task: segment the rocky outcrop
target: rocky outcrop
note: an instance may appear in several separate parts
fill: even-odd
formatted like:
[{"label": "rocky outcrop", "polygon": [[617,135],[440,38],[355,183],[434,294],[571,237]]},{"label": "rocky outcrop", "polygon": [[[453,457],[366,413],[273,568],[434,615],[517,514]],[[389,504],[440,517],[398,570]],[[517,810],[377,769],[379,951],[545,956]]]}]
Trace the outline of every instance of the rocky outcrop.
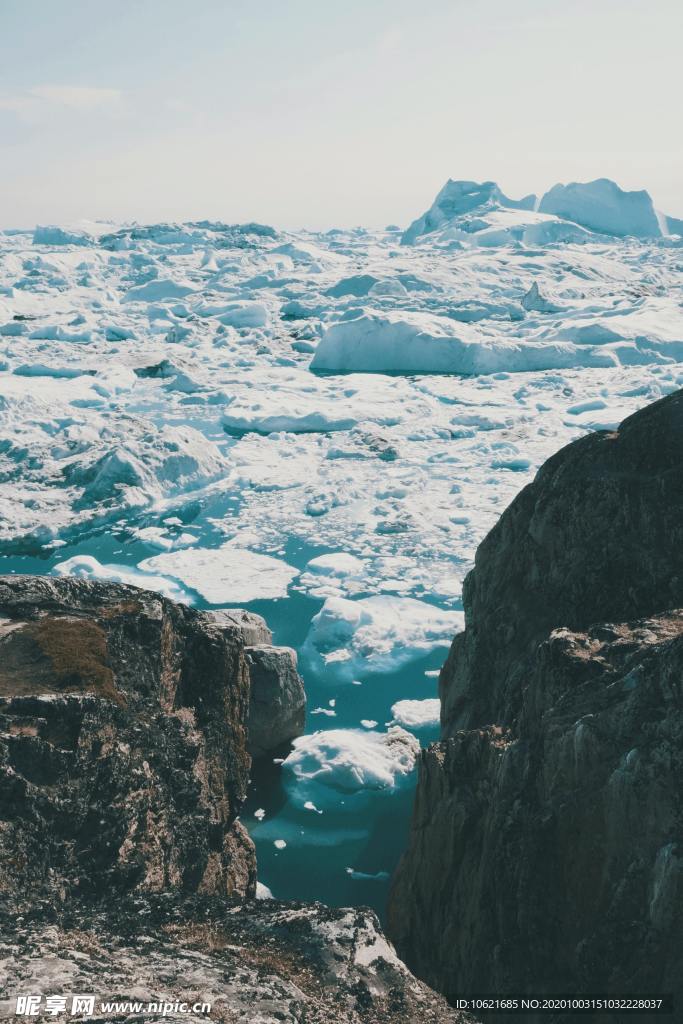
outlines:
[{"label": "rocky outcrop", "polygon": [[676,992],[683,1001],[683,472],[683,393],[679,392],[628,418],[616,432],[600,432],[580,439],[551,458],[507,510],[480,547],[464,590],[466,629],[455,641],[441,675],[442,741],[423,753],[410,844],[393,881],[388,930],[411,969],[448,996],[475,991]]},{"label": "rocky outcrop", "polygon": [[[67,1009],[46,1017],[43,997],[38,1020],[74,1021],[70,1013],[74,995],[93,993],[96,999],[89,1019],[108,1024],[115,1021],[184,1022],[214,1021],[225,1024],[477,1024],[470,1015],[457,1012],[410,974],[380,931],[376,915],[367,909],[333,909],[317,904],[281,903],[272,900],[233,904],[215,898],[136,895],[118,905],[115,900],[94,906],[79,901],[68,903],[58,915],[37,912],[17,921],[0,907],[0,1019],[16,1020],[14,993],[61,996]],[[143,1003],[136,1009],[104,1009],[102,1002]],[[165,1010],[149,1010],[147,1004],[166,1004]]]},{"label": "rocky outcrop", "polygon": [[255,647],[248,647],[245,652],[248,664],[251,683],[251,694],[248,724],[249,753],[256,758],[277,752],[303,733],[305,721],[306,697],[302,680],[298,673],[296,654],[292,649],[262,644]]},{"label": "rocky outcrop", "polygon": [[252,727],[261,753],[279,746],[303,728],[303,688],[289,652],[270,646],[271,635],[261,617],[239,610],[199,612],[137,588],[83,580],[14,576],[0,578],[0,857],[2,888],[41,887],[61,896],[86,891],[175,889],[243,895],[253,895],[255,879],[254,847],[237,818],[247,787],[250,764],[248,730]]},{"label": "rocky outcrop", "polygon": [[0,579],[0,885],[6,891],[63,900],[79,893],[178,890],[251,895],[256,884],[253,845],[237,818],[248,783],[250,760],[246,747],[250,684],[244,637],[255,640],[264,626],[254,616],[216,615],[189,609],[137,588],[83,580],[12,576]]},{"label": "rocky outcrop", "polygon": [[683,605],[683,392],[678,392],[626,419],[617,432],[600,431],[583,437],[551,457],[511,505],[478,548],[474,570],[466,578],[463,596],[467,629],[455,639],[440,678],[443,729],[446,736],[471,725],[511,722],[518,713],[525,685],[525,661],[552,629],[562,626],[580,630],[602,621],[627,621]]},{"label": "rocky outcrop", "polygon": [[[72,1020],[73,997],[91,993],[96,1001],[86,1017],[108,1024],[118,1020],[244,1022],[250,1024],[472,1024],[411,975],[382,934],[372,911],[253,900],[257,876],[253,844],[238,820],[250,769],[249,745],[260,753],[296,734],[303,724],[303,692],[292,652],[272,647],[270,633],[261,618],[238,610],[199,612],[133,587],[68,578],[0,577],[0,1017],[16,1019],[17,996],[40,996],[39,1019]],[[142,1007],[103,1007],[103,1002],[142,1003]]]}]

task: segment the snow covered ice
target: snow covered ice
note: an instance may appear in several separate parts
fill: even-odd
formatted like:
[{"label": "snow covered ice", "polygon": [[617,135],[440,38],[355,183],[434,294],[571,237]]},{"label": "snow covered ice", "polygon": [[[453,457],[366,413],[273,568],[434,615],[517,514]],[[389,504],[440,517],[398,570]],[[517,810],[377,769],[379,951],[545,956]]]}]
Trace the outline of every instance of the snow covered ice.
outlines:
[{"label": "snow covered ice", "polygon": [[364,730],[338,729],[317,732],[294,740],[293,751],[284,762],[283,770],[294,779],[293,796],[296,801],[309,801],[311,792],[316,794],[319,806],[330,800],[325,794],[325,789],[363,796],[367,790],[392,791],[412,772],[420,745],[409,733],[397,726],[393,726],[385,733],[369,732]]},{"label": "snow covered ice", "polygon": [[461,611],[447,611],[413,598],[379,595],[353,600],[336,597],[329,597],[313,620],[302,651],[313,672],[329,682],[351,681],[361,675],[388,673],[422,655],[439,648],[447,649],[454,634],[463,628],[464,618]]},{"label": "snow covered ice", "polygon": [[245,815],[259,848],[261,872],[276,896],[310,896],[380,906],[408,815],[416,746],[434,737],[438,727],[437,672],[453,634],[462,627],[462,584],[482,536],[550,453],[589,430],[611,429],[637,408],[683,385],[682,224],[658,210],[646,192],[626,193],[604,180],[556,186],[541,197],[510,198],[493,182],[448,181],[429,209],[404,231],[282,232],[260,224],[44,225],[34,231],[0,233],[0,567],[5,571],[72,573],[133,582],[201,606],[247,605],[269,617],[277,642],[298,648],[310,700],[308,732],[270,780],[257,783]]},{"label": "snow covered ice", "polygon": [[395,703],[391,709],[393,720],[399,725],[408,730],[416,731],[437,726],[439,722],[440,710],[440,702],[438,698],[428,698],[423,700],[402,700]]}]

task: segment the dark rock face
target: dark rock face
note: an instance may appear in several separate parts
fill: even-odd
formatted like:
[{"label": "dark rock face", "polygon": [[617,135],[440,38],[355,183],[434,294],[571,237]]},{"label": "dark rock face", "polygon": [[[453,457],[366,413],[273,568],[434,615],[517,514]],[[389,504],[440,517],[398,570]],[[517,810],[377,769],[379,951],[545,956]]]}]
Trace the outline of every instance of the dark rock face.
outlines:
[{"label": "dark rock face", "polygon": [[582,630],[599,621],[624,622],[683,605],[683,392],[678,392],[623,421],[618,432],[597,432],[583,437],[549,459],[532,482],[518,496],[479,547],[473,569],[463,588],[467,629],[455,639],[440,679],[444,736],[452,735],[457,729],[492,723],[510,723],[518,712],[524,687],[524,662],[553,628],[561,626]]},{"label": "dark rock face", "polygon": [[0,860],[8,887],[44,886],[54,893],[178,889],[251,895],[256,884],[253,845],[237,818],[246,790],[250,765],[248,730],[252,722],[261,753],[279,746],[303,729],[303,688],[289,652],[270,646],[271,635],[261,618],[240,610],[198,612],[136,588],[82,580],[16,576],[0,578]]},{"label": "dark rock face", "polygon": [[580,439],[550,459],[482,543],[465,589],[466,631],[456,638],[441,676],[443,739],[423,754],[409,849],[397,871],[390,900],[389,931],[405,961],[418,975],[448,996],[475,991],[676,992],[683,1001],[683,393],[679,392],[626,420],[615,434],[603,432]]},{"label": "dark rock face", "polygon": [[196,612],[135,588],[80,580],[14,576],[0,579],[0,885],[8,891],[45,894],[62,899],[77,893],[180,890],[251,895],[255,885],[254,847],[237,818],[247,785],[250,761],[245,744],[250,685],[242,631],[256,623],[216,619],[211,613]]},{"label": "dark rock face", "polygon": [[247,647],[246,652],[251,682],[251,696],[248,727],[249,751],[253,758],[261,757],[278,750],[303,733],[305,721],[306,696],[302,680],[297,671],[296,653],[291,649],[275,647],[266,644],[256,647]]}]

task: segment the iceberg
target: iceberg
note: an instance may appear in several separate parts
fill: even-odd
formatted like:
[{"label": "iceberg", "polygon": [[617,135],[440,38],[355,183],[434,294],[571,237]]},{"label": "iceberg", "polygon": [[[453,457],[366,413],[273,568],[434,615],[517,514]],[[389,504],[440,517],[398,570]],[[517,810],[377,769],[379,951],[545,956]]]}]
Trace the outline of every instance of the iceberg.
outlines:
[{"label": "iceberg", "polygon": [[356,318],[339,321],[326,329],[311,362],[311,370],[344,373],[455,374],[466,375],[532,371],[567,368],[578,366],[607,367],[619,365],[616,355],[602,348],[576,345],[571,342],[549,341],[504,340],[484,333],[474,325],[455,321],[425,313],[369,310],[362,310]]},{"label": "iceberg", "polygon": [[592,231],[618,237],[633,236],[642,238],[659,237],[663,234],[659,218],[654,208],[652,200],[647,191],[623,191],[613,180],[602,178],[586,183],[558,184],[545,193],[540,202],[539,211],[557,216],[583,226]]},{"label": "iceberg", "polygon": [[448,647],[453,634],[463,628],[463,612],[446,610],[413,598],[377,595],[356,600],[333,596],[328,599],[312,621],[303,651],[313,671],[329,681],[352,682],[360,675],[389,673],[441,647]]},{"label": "iceberg", "polygon": [[413,700],[407,699],[399,701],[392,705],[391,712],[394,722],[405,729],[418,731],[425,729],[438,727],[440,720],[440,701],[437,697],[420,700]]},{"label": "iceberg", "polygon": [[384,733],[353,729],[334,729],[306,735],[294,740],[292,751],[282,764],[286,784],[297,804],[302,807],[311,802],[311,794],[315,795],[317,808],[338,804],[338,793],[353,795],[369,791],[390,793],[407,780],[414,769],[420,746],[416,738],[398,726],[392,726]]},{"label": "iceberg", "polygon": [[513,200],[506,196],[494,181],[479,183],[473,181],[449,179],[438,194],[429,210],[423,215],[415,220],[403,234],[401,240],[404,245],[413,244],[417,239],[475,211],[480,212],[501,207],[524,210],[533,210],[537,198],[532,193],[520,200]]}]

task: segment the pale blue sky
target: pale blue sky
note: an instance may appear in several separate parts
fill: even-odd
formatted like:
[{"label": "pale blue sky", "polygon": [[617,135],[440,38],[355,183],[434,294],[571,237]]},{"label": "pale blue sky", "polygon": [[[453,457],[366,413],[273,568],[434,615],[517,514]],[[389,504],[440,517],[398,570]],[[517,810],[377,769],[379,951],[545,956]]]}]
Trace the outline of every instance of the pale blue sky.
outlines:
[{"label": "pale blue sky", "polygon": [[404,224],[424,210],[447,177],[494,179],[512,196],[545,189],[556,182],[609,176],[627,188],[648,188],[660,210],[683,217],[683,150],[680,126],[683,5],[675,0],[329,0],[0,0],[0,227],[25,226],[87,218],[154,220],[200,218],[255,219],[285,227]]}]

